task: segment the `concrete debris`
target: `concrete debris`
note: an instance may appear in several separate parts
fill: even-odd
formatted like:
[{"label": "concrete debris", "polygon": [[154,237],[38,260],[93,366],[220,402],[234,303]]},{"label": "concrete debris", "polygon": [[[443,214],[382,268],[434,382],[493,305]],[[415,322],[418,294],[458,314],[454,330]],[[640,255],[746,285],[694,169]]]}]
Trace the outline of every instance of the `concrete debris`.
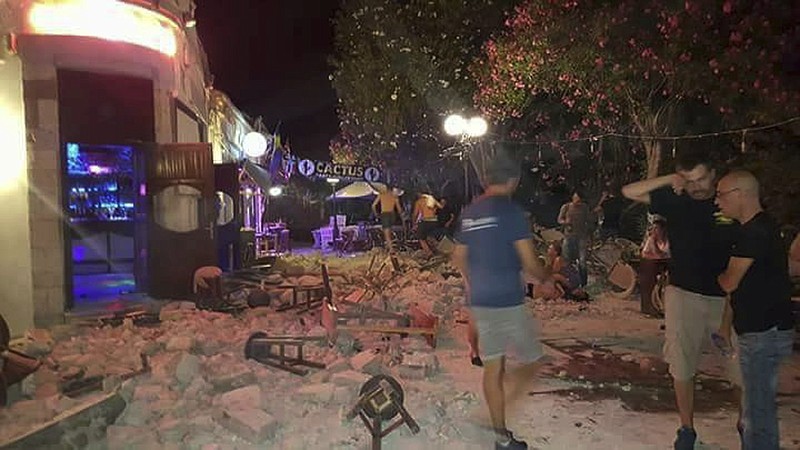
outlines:
[{"label": "concrete debris", "polygon": [[434,376],[439,371],[439,363],[436,355],[432,353],[413,352],[408,354],[403,355],[402,364],[398,367],[398,372],[401,377],[408,379],[419,380]]},{"label": "concrete debris", "polygon": [[262,442],[272,437],[278,428],[278,423],[275,418],[262,410],[251,408],[243,409],[224,409],[216,420],[226,429],[240,437],[252,443],[257,444]]},{"label": "concrete debris", "polygon": [[372,375],[379,375],[383,370],[382,355],[374,351],[370,350],[371,351],[365,351],[357,354],[350,359],[350,364],[354,370],[363,372]]},{"label": "concrete debris", "polygon": [[[309,341],[303,348],[304,358],[326,364],[302,377],[243,358],[244,343],[259,330],[270,336],[327,337],[318,310],[299,315],[294,311],[277,312],[281,304],[291,301],[292,287],[320,285],[320,257],[281,257],[261,285],[270,300],[269,305],[256,307],[236,315],[197,309],[193,302],[176,301],[165,304],[159,312],[160,325],[144,327],[131,320],[119,326],[78,327],[70,325],[30,330],[19,342],[20,350],[41,357],[42,367],[22,381],[9,406],[0,409],[0,448],[7,442],[25,442],[24,448],[149,449],[368,448],[369,434],[360,422],[345,423],[341,421],[358,399],[360,389],[373,375],[386,374],[397,378],[403,386],[406,407],[423,428],[418,436],[398,432],[387,437],[386,448],[485,448],[492,440],[468,423],[484,406],[480,386],[481,369],[471,366],[465,340],[469,316],[461,278],[446,261],[428,264],[400,255],[400,273],[387,266],[375,279],[365,280],[372,252],[353,258],[328,259],[334,300],[342,310],[357,307],[342,300],[400,315],[433,315],[439,318],[438,346],[434,349],[421,337],[341,329],[333,346],[323,339]],[[661,446],[675,438],[673,426],[661,417],[626,411],[616,399],[577,403],[574,397],[539,394],[529,397],[524,420],[536,423],[543,436],[520,435],[543,448],[616,448],[628,450]],[[574,302],[534,300],[527,303],[551,336],[645,336],[655,342],[663,334],[628,302],[600,300],[583,305]],[[591,384],[588,373],[573,374],[575,360],[598,361],[595,348],[546,348],[561,365],[549,364],[545,390]],[[629,348],[616,356],[632,370],[667,379],[656,343],[653,353]],[[64,380],[79,380],[102,375],[104,390],[73,399],[62,396],[59,387]],[[107,394],[114,405],[82,417],[79,422],[59,422],[65,413],[92,403]],[[705,415],[703,433],[723,448],[734,448],[736,437],[728,423],[713,435],[712,424]],[[608,388],[628,395],[637,393],[637,384],[626,379],[594,384],[596,396]],[[140,353],[149,356],[150,372],[122,382],[123,375],[141,368]],[[785,426],[789,439],[800,439],[800,432]],[[37,430],[52,420],[58,432]],[[618,436],[631,435],[631,446],[623,446]],[[782,421],[786,420],[786,405],[781,406]],[[35,440],[19,440],[29,432]],[[599,359],[600,366],[614,362]],[[376,265],[386,256],[378,254]],[[781,444],[793,448],[791,440]]]}]

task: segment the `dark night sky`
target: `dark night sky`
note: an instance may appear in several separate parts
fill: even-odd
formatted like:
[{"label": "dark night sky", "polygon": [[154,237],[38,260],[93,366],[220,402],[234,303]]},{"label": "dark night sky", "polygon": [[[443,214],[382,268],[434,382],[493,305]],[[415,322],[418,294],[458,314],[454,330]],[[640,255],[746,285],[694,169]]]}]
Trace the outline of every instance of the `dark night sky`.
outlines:
[{"label": "dark night sky", "polygon": [[328,59],[333,50],[333,19],[339,0],[197,0],[198,31],[208,56],[215,87],[229,95],[238,108],[253,118],[263,116],[265,125],[272,131],[277,123],[281,121],[280,134],[291,143],[293,151],[300,156],[327,159],[328,141],[338,132],[338,121],[335,110],[336,96],[328,78],[332,70],[328,63]]}]

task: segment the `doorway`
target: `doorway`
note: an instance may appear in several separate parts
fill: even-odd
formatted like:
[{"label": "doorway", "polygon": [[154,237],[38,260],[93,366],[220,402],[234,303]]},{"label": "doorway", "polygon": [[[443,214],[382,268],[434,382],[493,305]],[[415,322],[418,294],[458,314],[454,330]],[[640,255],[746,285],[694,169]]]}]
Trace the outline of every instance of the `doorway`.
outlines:
[{"label": "doorway", "polygon": [[65,308],[90,307],[110,301],[137,299],[136,293],[146,289],[137,273],[144,270],[137,261],[136,253],[146,245],[146,235],[141,234],[135,225],[147,211],[141,204],[139,192],[145,169],[139,161],[141,149],[130,143],[156,141],[153,80],[122,75],[69,70],[58,70],[59,129],[61,145],[62,208],[64,212]]},{"label": "doorway", "polygon": [[72,296],[76,303],[94,303],[123,298],[137,290],[134,274],[135,236],[134,219],[136,215],[135,200],[136,195],[133,147],[114,145],[90,145],[75,143],[67,143],[67,181],[69,237],[68,244],[71,248]]}]

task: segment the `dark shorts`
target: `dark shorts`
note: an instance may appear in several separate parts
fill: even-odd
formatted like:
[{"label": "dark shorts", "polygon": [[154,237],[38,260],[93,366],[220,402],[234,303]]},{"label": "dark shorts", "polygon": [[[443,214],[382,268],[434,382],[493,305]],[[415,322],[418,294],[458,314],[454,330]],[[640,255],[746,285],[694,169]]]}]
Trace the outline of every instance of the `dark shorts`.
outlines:
[{"label": "dark shorts", "polygon": [[417,233],[419,239],[427,239],[432,236],[434,232],[438,227],[438,221],[427,221],[423,220],[423,221],[419,223]]},{"label": "dark shorts", "polygon": [[393,212],[384,212],[380,214],[381,222],[381,226],[385,229],[392,228],[395,222],[395,213]]}]

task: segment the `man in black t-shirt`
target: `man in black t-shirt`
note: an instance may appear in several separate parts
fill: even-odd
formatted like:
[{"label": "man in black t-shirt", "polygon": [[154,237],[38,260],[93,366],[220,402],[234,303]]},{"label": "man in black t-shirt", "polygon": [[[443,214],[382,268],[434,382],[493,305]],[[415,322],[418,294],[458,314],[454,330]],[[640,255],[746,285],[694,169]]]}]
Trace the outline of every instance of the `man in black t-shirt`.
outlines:
[{"label": "man in black t-shirt", "polygon": [[791,301],[791,285],[788,269],[787,250],[775,221],[763,211],[759,199],[759,184],[750,172],[734,171],[720,180],[716,194],[716,201],[724,215],[742,223],[741,231],[734,244],[732,254],[726,270],[718,278],[719,285],[730,295],[730,307],[726,308],[723,323],[719,333],[730,342],[730,326],[732,322],[738,338],[738,352],[744,390],[744,420],[743,449],[775,450],[779,448],[779,434],[776,399],[776,391],[780,361],[792,353],[794,326]]},{"label": "man in black t-shirt", "polygon": [[[716,173],[704,155],[692,151],[679,153],[676,163],[676,173],[632,183],[623,187],[622,192],[625,197],[638,202],[649,204],[651,212],[665,217],[669,227],[671,258],[669,266],[671,285],[665,289],[665,337],[664,354],[673,382],[681,425],[674,446],[675,450],[692,450],[697,436],[693,424],[694,402],[694,379],[703,345],[721,324],[725,305],[724,293],[715,279],[724,269],[729,258],[735,223],[720,216],[714,203]],[[729,360],[729,374],[733,382],[738,384],[739,376],[738,367]]]}]

